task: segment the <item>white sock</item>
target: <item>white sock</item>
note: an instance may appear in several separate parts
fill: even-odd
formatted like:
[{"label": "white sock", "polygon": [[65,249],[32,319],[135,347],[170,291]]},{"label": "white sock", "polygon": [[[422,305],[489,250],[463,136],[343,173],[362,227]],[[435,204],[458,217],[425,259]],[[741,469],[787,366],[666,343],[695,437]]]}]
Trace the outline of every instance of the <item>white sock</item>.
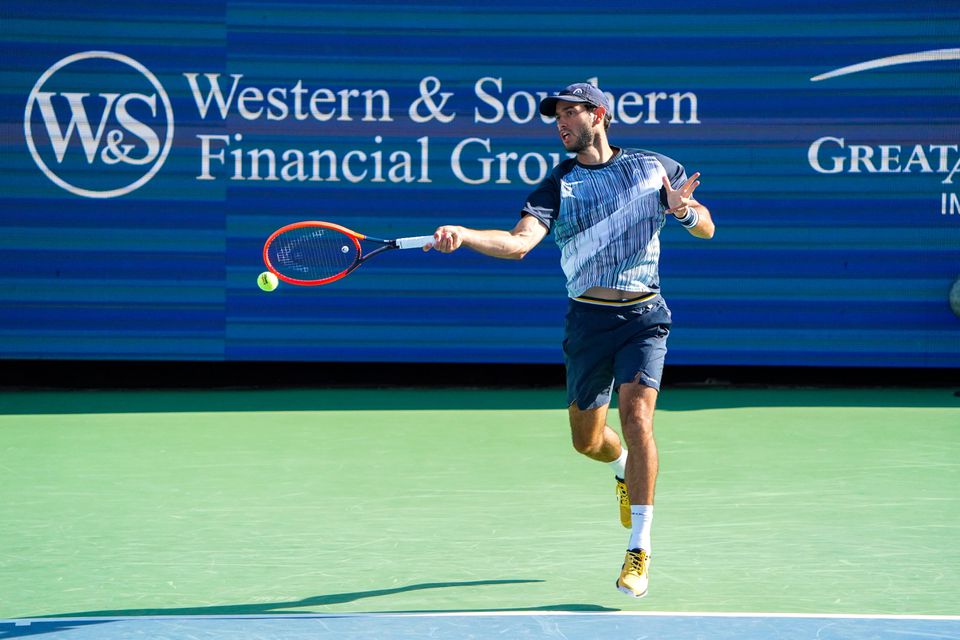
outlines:
[{"label": "white sock", "polygon": [[628,546],[628,549],[643,549],[647,551],[648,556],[652,554],[651,539],[651,528],[653,516],[653,505],[631,505],[632,525],[632,530]]},{"label": "white sock", "polygon": [[615,460],[607,464],[613,469],[616,476],[621,479],[625,479],[625,469],[628,452],[626,448],[622,447],[621,455]]}]

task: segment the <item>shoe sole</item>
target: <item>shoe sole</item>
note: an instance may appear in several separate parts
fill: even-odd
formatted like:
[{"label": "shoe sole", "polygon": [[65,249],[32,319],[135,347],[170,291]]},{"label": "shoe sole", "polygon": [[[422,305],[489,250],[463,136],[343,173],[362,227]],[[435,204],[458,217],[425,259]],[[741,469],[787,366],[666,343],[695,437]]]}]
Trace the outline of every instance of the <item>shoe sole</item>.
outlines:
[{"label": "shoe sole", "polygon": [[618,579],[616,583],[615,583],[618,590],[636,599],[642,598],[646,596],[649,590],[646,590],[640,594],[636,594],[631,590],[627,588],[620,585],[620,584]]}]

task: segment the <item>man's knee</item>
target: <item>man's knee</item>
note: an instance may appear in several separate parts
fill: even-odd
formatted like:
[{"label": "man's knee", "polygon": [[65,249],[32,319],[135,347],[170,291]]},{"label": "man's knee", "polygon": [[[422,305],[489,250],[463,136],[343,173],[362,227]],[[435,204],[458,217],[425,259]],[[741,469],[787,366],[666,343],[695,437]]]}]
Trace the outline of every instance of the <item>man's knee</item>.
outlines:
[{"label": "man's knee", "polygon": [[592,457],[600,453],[604,446],[604,432],[606,425],[607,407],[603,406],[594,409],[580,410],[574,403],[569,406],[569,416],[573,446],[576,451],[584,455]]},{"label": "man's knee", "polygon": [[628,447],[642,447],[654,441],[653,424],[652,416],[638,416],[622,422],[622,430],[624,438],[627,442]]},{"label": "man's knee", "polygon": [[582,433],[575,430],[572,433],[572,441],[574,449],[579,453],[587,456],[592,457],[600,453],[603,448],[604,443],[602,434],[586,433]]},{"label": "man's knee", "polygon": [[625,439],[636,446],[653,441],[653,430],[654,414],[658,392],[654,389],[638,384],[623,384],[620,389],[620,413],[622,429]]}]

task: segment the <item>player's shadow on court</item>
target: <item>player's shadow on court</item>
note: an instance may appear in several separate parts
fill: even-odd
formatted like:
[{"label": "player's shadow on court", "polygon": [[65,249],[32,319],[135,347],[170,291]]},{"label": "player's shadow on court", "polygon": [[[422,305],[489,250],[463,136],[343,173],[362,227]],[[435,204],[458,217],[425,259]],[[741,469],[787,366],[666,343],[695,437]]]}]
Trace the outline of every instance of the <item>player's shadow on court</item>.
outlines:
[{"label": "player's shadow on court", "polygon": [[[42,617],[56,620],[32,619],[30,625],[14,626],[0,625],[0,638],[35,636],[75,627],[106,623],[112,620],[84,620],[84,618],[129,618],[163,616],[240,616],[244,615],[323,614],[323,611],[303,611],[302,609],[342,604],[373,598],[423,590],[537,583],[544,581],[535,579],[511,579],[421,583],[393,588],[313,596],[299,600],[266,603],[166,608],[121,609],[50,614]],[[556,604],[529,607],[503,608],[443,609],[415,609],[382,611],[382,613],[427,613],[460,612],[465,613],[519,611],[568,611],[587,612],[620,610],[591,604]]]}]

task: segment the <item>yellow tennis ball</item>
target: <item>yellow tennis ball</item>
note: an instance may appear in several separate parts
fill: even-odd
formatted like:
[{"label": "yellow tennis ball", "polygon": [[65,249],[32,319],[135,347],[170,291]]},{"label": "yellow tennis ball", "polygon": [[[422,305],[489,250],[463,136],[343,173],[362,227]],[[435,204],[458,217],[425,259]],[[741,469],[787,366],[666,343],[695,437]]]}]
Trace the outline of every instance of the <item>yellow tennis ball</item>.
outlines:
[{"label": "yellow tennis ball", "polygon": [[266,270],[258,276],[257,283],[261,290],[269,292],[275,290],[278,285],[278,280],[275,274]]},{"label": "yellow tennis ball", "polygon": [[949,293],[949,303],[952,310],[955,315],[960,319],[960,274],[952,286]]}]

